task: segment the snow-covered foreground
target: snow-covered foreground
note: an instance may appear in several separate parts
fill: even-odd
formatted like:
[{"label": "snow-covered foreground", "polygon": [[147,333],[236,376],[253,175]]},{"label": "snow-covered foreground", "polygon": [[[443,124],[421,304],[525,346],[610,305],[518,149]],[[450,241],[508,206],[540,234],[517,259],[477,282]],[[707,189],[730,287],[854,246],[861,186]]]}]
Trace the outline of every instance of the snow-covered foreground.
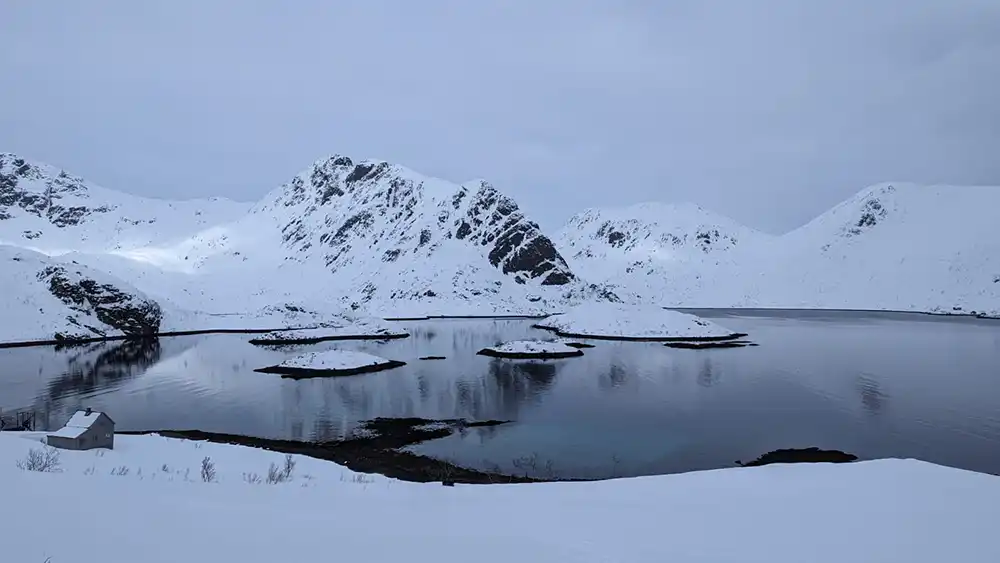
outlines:
[{"label": "snow-covered foreground", "polygon": [[560,334],[582,337],[625,339],[692,339],[723,339],[737,336],[736,332],[694,315],[666,310],[661,307],[607,303],[587,303],[572,308],[564,313],[551,316],[539,322],[537,326],[556,331]]},{"label": "snow-covered foreground", "polygon": [[[332,463],[294,456],[295,465],[288,482],[265,484],[271,463],[280,471],[285,457],[275,452],[146,436],[117,436],[115,451],[60,452],[61,473],[21,471],[15,464],[41,445],[10,433],[0,435],[0,471],[6,505],[18,508],[2,527],[4,557],[9,560],[59,563],[95,559],[107,563],[311,561],[330,558],[347,561],[518,562],[702,562],[745,561],[839,563],[845,561],[927,563],[950,561],[993,563],[1000,560],[1000,537],[993,531],[1000,514],[1000,478],[909,460],[889,460],[840,465],[818,464],[736,469],[599,482],[445,487],[435,484],[413,484],[354,473]],[[210,457],[216,472],[213,482],[202,482],[200,466],[204,457]]]}]

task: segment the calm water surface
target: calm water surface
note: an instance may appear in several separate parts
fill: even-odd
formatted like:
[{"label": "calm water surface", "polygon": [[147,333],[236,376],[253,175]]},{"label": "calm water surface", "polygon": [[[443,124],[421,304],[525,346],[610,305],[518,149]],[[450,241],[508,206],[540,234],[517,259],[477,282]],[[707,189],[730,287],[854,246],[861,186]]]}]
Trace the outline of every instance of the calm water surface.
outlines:
[{"label": "calm water surface", "polygon": [[[294,353],[256,348],[237,335],[170,338],[143,344],[104,344],[58,351],[48,348],[0,350],[0,409],[34,408],[43,424],[58,428],[75,409],[87,406],[108,410],[122,430],[189,429],[307,440],[345,436],[359,421],[376,417],[510,419],[515,424],[479,430],[415,446],[416,451],[475,467],[574,477],[627,476],[723,467],[777,448],[815,446],[845,450],[865,458],[912,457],[1000,475],[1000,322],[886,313],[723,311],[697,311],[734,330],[748,332],[760,347],[722,350],[672,350],[656,344],[597,342],[582,358],[543,362],[497,360],[474,355],[480,348],[505,340],[551,335],[531,328],[526,320],[444,320],[405,323],[413,337],[384,343],[327,343],[306,349],[351,348],[410,363],[401,369],[347,378],[294,381],[251,371]],[[418,361],[427,354],[448,356],[446,361]]]}]

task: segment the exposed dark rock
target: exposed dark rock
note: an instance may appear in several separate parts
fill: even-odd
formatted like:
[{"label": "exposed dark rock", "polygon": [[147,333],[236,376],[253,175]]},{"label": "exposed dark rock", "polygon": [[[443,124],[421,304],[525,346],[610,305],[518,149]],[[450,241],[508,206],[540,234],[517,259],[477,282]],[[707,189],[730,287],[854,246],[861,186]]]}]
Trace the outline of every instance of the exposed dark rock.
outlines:
[{"label": "exposed dark rock", "polygon": [[862,213],[855,225],[847,230],[847,236],[855,236],[860,234],[865,230],[873,227],[877,225],[879,221],[887,216],[887,211],[880,201],[875,197],[871,197],[863,203]]},{"label": "exposed dark rock", "polygon": [[619,231],[613,231],[607,234],[607,239],[609,244],[614,247],[621,247],[626,239],[626,235]]},{"label": "exposed dark rock", "polygon": [[758,346],[758,344],[744,341],[735,340],[731,341],[711,342],[684,341],[680,342],[665,342],[664,346],[677,349],[702,349],[725,348],[741,348],[745,347]]},{"label": "exposed dark rock", "polygon": [[486,472],[460,467],[449,462],[419,455],[401,449],[430,440],[446,437],[456,432],[474,428],[506,425],[508,421],[479,421],[471,422],[459,419],[432,420],[415,418],[399,419],[380,419],[365,422],[362,426],[363,434],[338,441],[307,442],[290,440],[275,440],[194,430],[160,430],[140,432],[119,432],[119,434],[157,434],[168,437],[246,446],[284,453],[303,455],[335,462],[357,472],[382,474],[388,477],[414,482],[441,482],[469,484],[514,483],[542,482],[546,480],[540,479]]},{"label": "exposed dark rock", "polygon": [[[73,273],[60,266],[48,266],[36,275],[40,281],[47,282],[48,290],[73,310],[87,315],[92,314],[101,322],[130,335],[149,335],[158,333],[162,319],[162,310],[156,302],[129,294],[108,283],[100,283],[77,272]],[[104,336],[103,331],[93,327],[81,325],[95,335]]]},{"label": "exposed dark rock", "polygon": [[836,450],[822,450],[815,447],[800,449],[780,449],[769,452],[752,461],[744,463],[737,460],[736,464],[743,467],[752,467],[778,463],[846,463],[855,461],[859,458],[852,454]]},{"label": "exposed dark rock", "polygon": [[[65,227],[82,223],[91,215],[97,213],[105,213],[114,209],[108,206],[90,207],[77,205],[67,207],[59,202],[68,195],[86,195],[87,189],[82,179],[70,176],[64,172],[54,177],[47,176],[41,169],[9,153],[0,153],[0,219],[8,219],[14,216],[14,210],[18,208],[25,212],[47,220],[57,227]],[[29,188],[22,185],[21,180],[41,182],[42,191],[28,191]],[[38,189],[37,182],[34,189]]]},{"label": "exposed dark rock", "polygon": [[[276,204],[304,206],[301,213],[282,227],[283,241],[301,252],[317,241],[330,249],[323,256],[327,266],[334,271],[357,264],[359,249],[376,249],[385,262],[392,262],[416,244],[416,248],[427,248],[430,258],[437,247],[431,243],[435,238],[459,240],[483,247],[485,256],[492,266],[524,283],[534,280],[546,285],[565,285],[576,280],[566,262],[536,224],[526,219],[512,199],[504,196],[484,181],[475,189],[460,187],[450,198],[418,211],[437,225],[432,229],[416,215],[421,201],[427,196],[420,180],[411,177],[402,169],[383,162],[354,162],[342,155],[315,164],[309,173],[301,175],[287,185]],[[322,204],[340,197],[336,210]]]},{"label": "exposed dark rock", "polygon": [[371,172],[374,167],[372,164],[360,164],[355,166],[349,175],[345,178],[345,182],[349,184],[361,181],[363,179]]},{"label": "exposed dark rock", "polygon": [[425,357],[420,357],[419,360],[427,361],[432,360],[443,360],[448,359],[444,356],[423,356]]}]

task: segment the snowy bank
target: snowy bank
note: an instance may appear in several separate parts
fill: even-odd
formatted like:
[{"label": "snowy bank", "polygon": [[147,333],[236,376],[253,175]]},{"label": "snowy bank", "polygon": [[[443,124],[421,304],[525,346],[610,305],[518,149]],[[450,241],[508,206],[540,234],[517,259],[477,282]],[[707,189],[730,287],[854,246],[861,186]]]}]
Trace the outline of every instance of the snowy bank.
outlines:
[{"label": "snowy bank", "polygon": [[514,359],[555,359],[582,356],[583,352],[576,348],[560,342],[533,340],[522,340],[509,342],[480,350],[477,354],[492,357]]},{"label": "snowy bank", "polygon": [[285,360],[279,364],[254,370],[258,372],[280,374],[285,377],[298,378],[344,376],[375,372],[403,366],[405,362],[390,360],[358,351],[344,350],[328,350],[319,352],[311,352],[293,357]]},{"label": "snowy bank", "polygon": [[390,327],[386,324],[375,319],[367,319],[355,322],[349,319],[342,319],[340,323],[334,322],[327,326],[305,329],[273,331],[251,339],[250,343],[256,345],[291,345],[312,344],[326,341],[345,340],[377,340],[406,338],[410,334],[403,330]]},{"label": "snowy bank", "polygon": [[[317,560],[335,546],[339,558],[351,561],[424,561],[465,563],[472,552],[480,563],[586,562],[745,561],[840,563],[856,554],[867,563],[936,563],[958,559],[965,563],[991,563],[1000,560],[1000,537],[992,531],[1000,513],[1000,478],[909,460],[889,460],[848,464],[776,465],[598,482],[444,487],[434,484],[414,484],[355,474],[332,463],[296,457],[290,480],[266,485],[270,466],[281,475],[285,458],[281,454],[232,446],[193,443],[146,436],[122,436],[115,451],[60,452],[61,473],[21,471],[16,465],[37,443],[0,433],[0,476],[5,486],[5,501],[19,511],[4,524],[4,554],[10,561],[78,561],[82,553],[100,554],[102,563],[234,561],[245,563]],[[210,483],[201,481],[201,461],[208,456],[216,472]],[[110,536],[107,522],[116,522]]]},{"label": "snowy bank", "polygon": [[746,336],[694,315],[666,310],[660,307],[609,303],[586,303],[573,308],[564,313],[551,316],[537,323],[536,327],[551,330],[564,337],[646,341],[719,341],[732,340]]}]

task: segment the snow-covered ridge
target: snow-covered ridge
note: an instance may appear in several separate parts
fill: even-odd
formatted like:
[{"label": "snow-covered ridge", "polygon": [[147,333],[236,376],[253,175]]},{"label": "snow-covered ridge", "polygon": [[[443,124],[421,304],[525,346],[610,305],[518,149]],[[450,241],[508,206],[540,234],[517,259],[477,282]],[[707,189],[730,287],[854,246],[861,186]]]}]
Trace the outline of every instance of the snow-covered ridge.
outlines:
[{"label": "snow-covered ridge", "polygon": [[[6,153],[0,155],[0,243],[29,249],[111,275],[161,305],[183,310],[259,318],[265,308],[306,301],[324,303],[316,311],[356,309],[387,317],[439,315],[545,314],[587,301],[613,301],[695,307],[771,307],[888,309],[1000,315],[1000,250],[994,210],[1000,205],[1000,188],[882,184],[863,191],[803,227],[781,236],[766,235],[693,205],[643,204],[619,209],[589,210],[576,215],[554,239],[555,243],[508,198],[483,180],[460,185],[432,178],[383,161],[356,161],[340,154],[320,160],[252,206],[218,199],[176,202],[138,197],[101,188],[60,170]],[[44,322],[64,328],[62,317]]]},{"label": "snow-covered ridge", "polygon": [[164,311],[158,303],[128,284],[104,273],[79,265],[56,262],[39,253],[6,245],[0,246],[0,342],[41,341],[66,338],[97,338],[160,332]]},{"label": "snow-covered ridge", "polygon": [[557,246],[565,253],[572,267],[582,276],[591,281],[614,281],[618,274],[641,275],[677,275],[702,265],[730,261],[732,257],[745,249],[756,248],[770,240],[770,236],[741,225],[726,217],[713,213],[693,204],[672,205],[648,202],[621,208],[589,209],[572,217],[556,235]]},{"label": "snow-covered ridge", "polygon": [[250,206],[221,198],[175,201],[141,197],[106,189],[47,164],[31,161],[10,153],[0,153],[0,242],[27,247],[52,255],[75,251],[122,251],[191,235],[199,230],[233,220],[246,212]]},{"label": "snow-covered ridge", "polygon": [[[974,186],[928,186],[894,183],[868,187],[805,225],[777,237],[759,234],[728,221],[674,218],[678,225],[719,225],[719,233],[741,233],[721,238],[732,243],[668,253],[653,233],[663,231],[662,212],[649,212],[662,206],[651,206],[587,213],[571,221],[556,239],[574,267],[583,276],[611,283],[621,295],[678,307],[742,307],[887,309],[907,311],[1000,315],[1000,227],[995,210],[1000,208],[1000,187]],[[630,217],[624,221],[603,221],[604,217]],[[693,216],[704,217],[700,210],[687,208]]]},{"label": "snow-covered ridge", "polygon": [[347,156],[336,155],[320,161],[265,198],[252,212],[278,218],[285,245],[296,252],[320,254],[325,265],[332,270],[353,266],[362,261],[357,250],[362,248],[384,263],[409,262],[431,258],[457,248],[474,249],[487,258],[488,263],[521,283],[537,281],[544,285],[564,285],[575,279],[565,262],[535,223],[527,219],[514,201],[484,181],[463,186],[423,176],[403,167],[382,161],[363,161],[356,163]]},{"label": "snow-covered ridge", "polygon": [[[330,303],[336,311],[348,307],[376,310],[387,316],[400,316],[399,310],[454,314],[543,313],[558,307],[554,302],[612,295],[607,289],[580,283],[547,237],[520,210],[515,202],[482,180],[462,186],[420,175],[403,167],[380,161],[356,161],[341,155],[320,160],[252,206],[219,200],[172,202],[142,198],[106,190],[49,166],[4,154],[0,199],[5,217],[0,222],[0,241],[73,261],[130,282],[158,302],[170,302],[182,309],[218,314],[246,314],[277,304],[307,300]],[[73,210],[73,220],[59,218],[61,209]]]}]

